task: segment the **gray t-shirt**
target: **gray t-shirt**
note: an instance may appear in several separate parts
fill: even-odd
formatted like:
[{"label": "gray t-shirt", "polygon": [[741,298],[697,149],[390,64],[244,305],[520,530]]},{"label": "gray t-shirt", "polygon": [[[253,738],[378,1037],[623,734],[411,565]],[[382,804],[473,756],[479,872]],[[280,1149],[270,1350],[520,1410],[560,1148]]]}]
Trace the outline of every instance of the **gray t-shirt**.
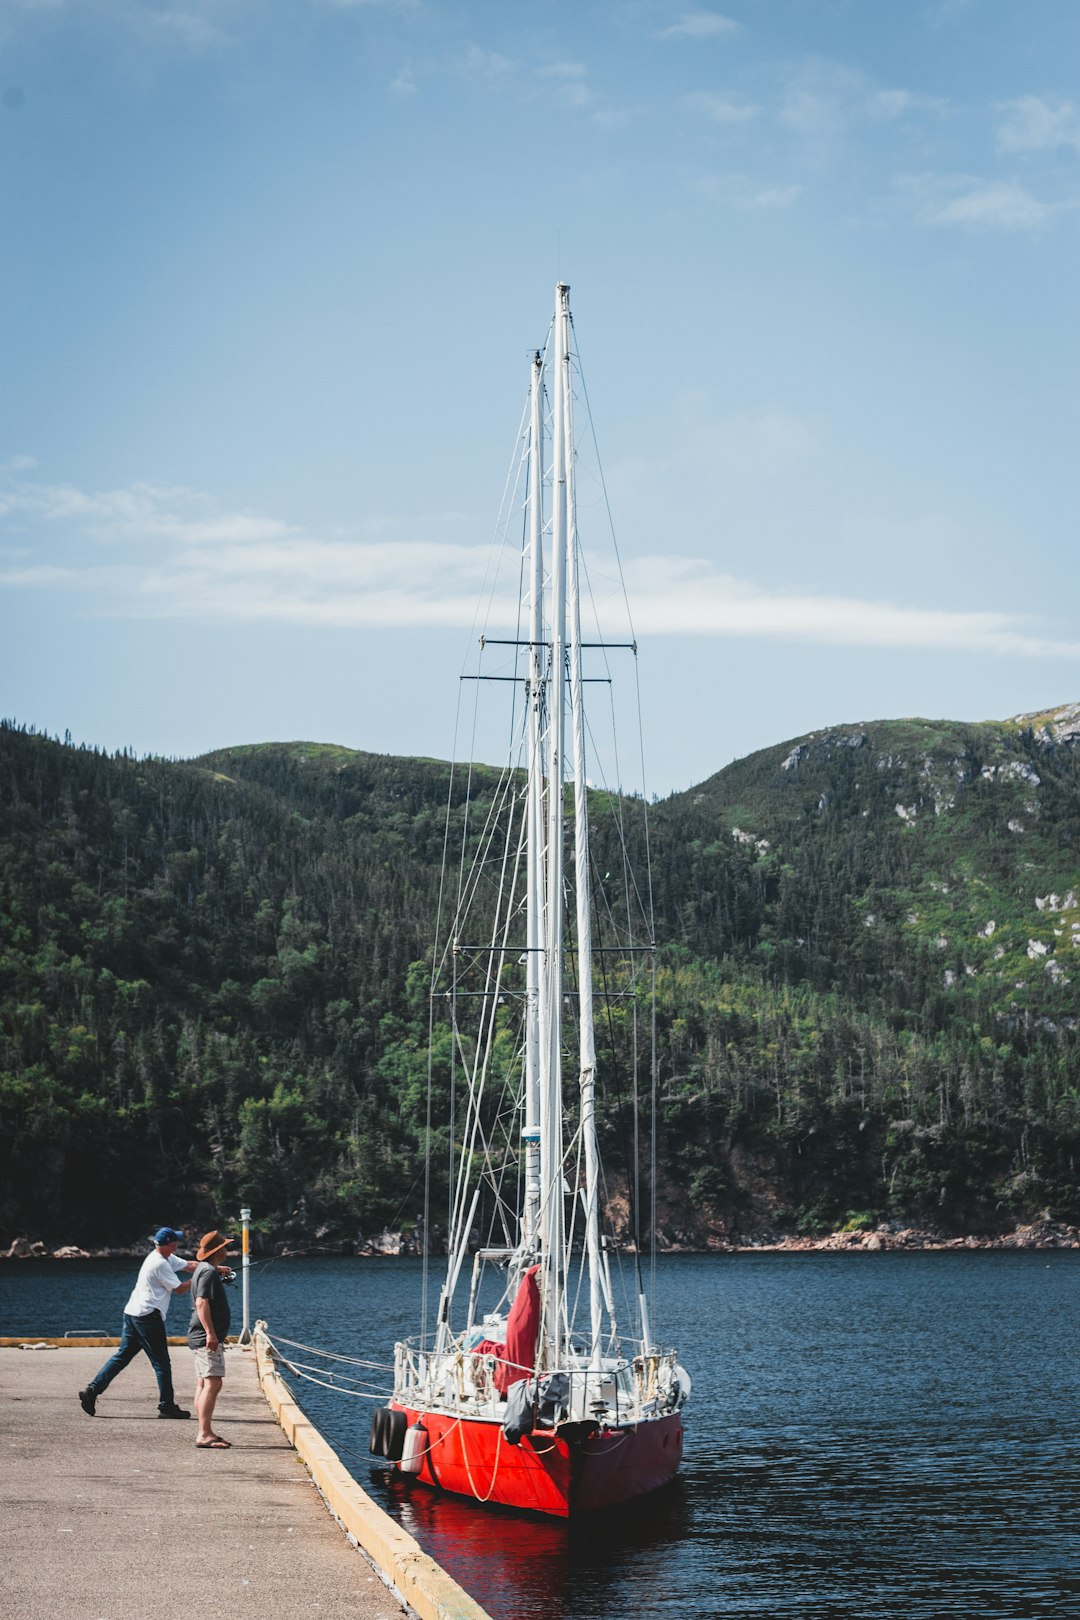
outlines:
[{"label": "gray t-shirt", "polygon": [[207,1260],[199,1264],[192,1275],[191,1288],[192,1311],[188,1331],[188,1343],[191,1348],[204,1348],[206,1344],[206,1333],[196,1309],[195,1301],[200,1298],[209,1300],[211,1317],[217,1337],[223,1343],[228,1332],[231,1320],[231,1313],[224,1283],[216,1267]]}]

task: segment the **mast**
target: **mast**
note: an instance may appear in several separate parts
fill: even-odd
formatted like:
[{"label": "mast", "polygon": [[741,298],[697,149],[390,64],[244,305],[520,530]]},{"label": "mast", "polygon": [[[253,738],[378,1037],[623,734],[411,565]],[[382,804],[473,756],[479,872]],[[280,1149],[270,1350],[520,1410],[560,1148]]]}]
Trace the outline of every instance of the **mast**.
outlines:
[{"label": "mast", "polygon": [[548,1054],[540,1032],[546,1025],[546,998],[543,994],[541,949],[544,914],[543,766],[542,745],[544,719],[543,618],[543,453],[542,416],[543,360],[537,351],[531,363],[528,503],[528,554],[530,591],[527,768],[526,1036],[524,1117],[522,1131],[525,1164],[524,1201],[520,1239],[524,1257],[529,1258],[537,1248],[540,1199],[540,1091]]},{"label": "mast", "polygon": [[543,1264],[541,1351],[549,1368],[561,1365],[564,1340],[564,1234],[562,1110],[561,1106],[563,965],[563,790],[565,713],[567,476],[565,428],[566,376],[568,369],[568,285],[556,286],[553,380],[551,650],[547,745],[547,875],[544,932],[544,972],[546,996],[546,1019],[542,1039],[547,1051],[540,1101],[541,1223]]},{"label": "mast", "polygon": [[570,650],[569,661],[573,747],[575,885],[579,1012],[579,1066],[580,1119],[585,1161],[585,1238],[590,1304],[590,1361],[596,1368],[600,1365],[603,1297],[599,1227],[599,1166],[595,1114],[596,1053],[594,1023],[591,924],[591,890],[582,666],[578,544],[574,475],[573,420],[569,364],[565,372],[564,428],[566,440],[568,592]]}]

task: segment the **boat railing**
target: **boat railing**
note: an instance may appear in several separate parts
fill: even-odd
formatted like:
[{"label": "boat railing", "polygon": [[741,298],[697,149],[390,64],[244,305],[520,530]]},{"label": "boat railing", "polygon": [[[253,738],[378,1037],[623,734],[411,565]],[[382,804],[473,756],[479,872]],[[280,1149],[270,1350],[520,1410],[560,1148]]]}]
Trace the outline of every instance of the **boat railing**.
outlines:
[{"label": "boat railing", "polygon": [[[655,1417],[678,1409],[689,1394],[689,1384],[673,1351],[642,1354],[630,1360],[608,1357],[600,1367],[573,1365],[559,1371],[566,1380],[564,1405],[567,1420],[621,1424]],[[459,1343],[443,1351],[423,1350],[408,1342],[399,1342],[395,1348],[395,1397],[403,1403],[451,1410],[464,1407],[474,1414],[499,1418],[505,1410],[505,1400],[494,1384],[496,1367],[508,1363],[491,1353],[479,1353]],[[519,1374],[534,1377],[533,1368],[509,1364]],[[538,1375],[541,1389],[549,1373]]]}]

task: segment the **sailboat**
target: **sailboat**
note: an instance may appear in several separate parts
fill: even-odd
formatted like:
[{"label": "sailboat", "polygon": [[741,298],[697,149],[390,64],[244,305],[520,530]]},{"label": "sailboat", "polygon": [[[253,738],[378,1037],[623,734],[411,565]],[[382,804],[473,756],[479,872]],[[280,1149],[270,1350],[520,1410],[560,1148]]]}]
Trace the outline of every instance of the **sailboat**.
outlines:
[{"label": "sailboat", "polygon": [[[598,893],[586,758],[585,688],[609,677],[586,673],[586,661],[637,647],[582,639],[584,568],[578,534],[574,434],[574,337],[567,284],[559,283],[547,347],[533,356],[518,475],[524,489],[516,635],[481,639],[511,672],[475,677],[511,683],[519,699],[513,756],[502,773],[472,772],[476,803],[471,809],[450,795],[462,846],[456,895],[432,978],[432,1037],[453,1072],[436,1089],[451,1097],[454,1117],[449,1140],[455,1174],[448,1202],[448,1263],[431,1332],[396,1345],[393,1398],[372,1419],[371,1450],[424,1484],[504,1507],[569,1518],[616,1506],[668,1484],[680,1468],[689,1380],[674,1351],[656,1343],[635,1244],[628,1330],[619,1325],[613,1273],[625,1257],[601,1227],[602,1174],[598,1143],[598,1079],[604,1065],[632,1067],[656,964],[648,892],[620,876],[613,900]],[[628,843],[620,794],[603,795],[616,830],[605,834],[605,852]],[[604,1019],[609,1053],[598,1057],[599,993],[617,1008]]]}]

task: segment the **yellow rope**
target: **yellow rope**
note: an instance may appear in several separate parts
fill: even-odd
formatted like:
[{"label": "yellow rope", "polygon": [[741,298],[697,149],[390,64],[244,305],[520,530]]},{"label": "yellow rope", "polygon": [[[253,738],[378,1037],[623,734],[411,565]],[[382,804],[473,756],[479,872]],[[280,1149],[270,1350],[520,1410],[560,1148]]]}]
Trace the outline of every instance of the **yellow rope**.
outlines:
[{"label": "yellow rope", "polygon": [[[487,1502],[490,1498],[494,1489],[497,1476],[503,1431],[501,1425],[496,1427],[496,1451],[493,1470],[490,1484],[486,1494],[481,1495],[477,1489],[473,1479],[464,1441],[465,1437],[465,1431],[463,1427],[461,1438],[461,1452],[466,1472],[473,1495],[479,1502]],[[455,1422],[460,1426],[463,1420],[459,1417]]]}]

